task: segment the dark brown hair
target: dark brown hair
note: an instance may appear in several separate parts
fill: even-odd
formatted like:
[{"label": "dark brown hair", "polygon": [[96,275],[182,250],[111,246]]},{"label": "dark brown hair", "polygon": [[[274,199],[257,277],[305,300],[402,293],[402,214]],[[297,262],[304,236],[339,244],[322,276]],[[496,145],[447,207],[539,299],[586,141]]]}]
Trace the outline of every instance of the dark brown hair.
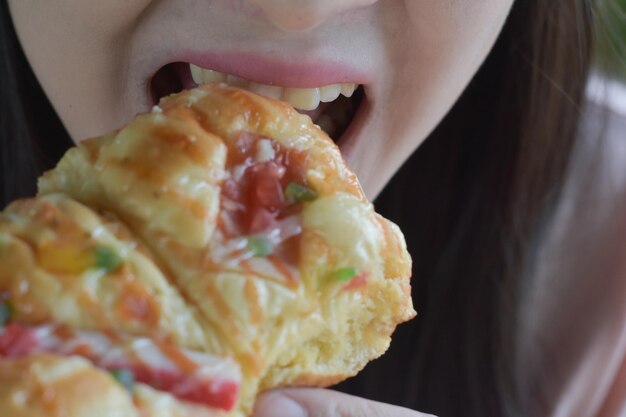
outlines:
[{"label": "dark brown hair", "polygon": [[68,135],[46,97],[31,69],[19,44],[10,16],[6,0],[0,0],[0,208],[4,208],[7,203],[15,198],[34,194],[37,178],[43,170],[51,168],[72,143]]},{"label": "dark brown hair", "polygon": [[[519,298],[532,265],[535,244],[553,211],[576,135],[584,89],[590,62],[591,2],[583,0],[517,0],[496,46],[455,107],[426,142],[401,169],[377,201],[378,210],[402,226],[414,259],[414,299],[419,315],[412,323],[400,327],[389,354],[369,366],[361,375],[338,388],[378,400],[394,403],[443,416],[469,416],[532,415],[510,368],[515,355],[515,333]],[[0,1],[0,172],[0,204],[34,192],[35,177],[51,165],[70,144],[69,138],[43,94],[20,49],[9,18],[6,2]]]},{"label": "dark brown hair", "polygon": [[418,317],[398,330],[388,354],[372,364],[359,376],[340,387],[347,391],[382,401],[400,404],[439,416],[458,416],[495,417],[503,415],[538,416],[540,404],[531,404],[513,372],[512,365],[516,357],[515,340],[519,299],[531,274],[536,244],[550,219],[564,179],[564,173],[576,139],[586,81],[591,59],[591,2],[583,0],[518,0],[494,49],[459,101],[436,130],[403,167],[377,201],[377,208],[400,225],[406,236],[414,262],[413,291]]}]

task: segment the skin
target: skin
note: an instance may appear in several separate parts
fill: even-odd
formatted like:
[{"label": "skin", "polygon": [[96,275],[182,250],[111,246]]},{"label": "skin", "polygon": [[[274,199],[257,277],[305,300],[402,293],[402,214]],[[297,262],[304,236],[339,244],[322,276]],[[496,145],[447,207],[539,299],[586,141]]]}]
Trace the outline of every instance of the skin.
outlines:
[{"label": "skin", "polygon": [[332,58],[365,70],[372,78],[368,91],[369,109],[361,133],[350,149],[343,149],[369,197],[374,198],[400,166],[438,123],[456,100],[491,48],[510,10],[513,0],[175,0],[109,0],[105,1],[65,0],[9,0],[11,14],[28,59],[57,112],[75,141],[104,133],[122,125],[135,114],[152,108],[146,92],[146,83],[163,63],[164,50],[191,48],[210,50],[221,48],[238,51],[247,48],[262,54],[285,60]]},{"label": "skin", "polygon": [[[349,148],[342,149],[370,198],[374,198],[406,159],[423,141],[455,102],[492,47],[510,10],[513,0],[129,0],[9,0],[9,7],[20,39],[30,64],[58,114],[75,141],[104,133],[122,125],[137,113],[149,110],[153,105],[147,94],[146,84],[162,64],[164,51],[179,48],[242,50],[246,48],[283,60],[330,58],[362,68],[372,79],[367,88],[368,111],[361,132]],[[255,416],[398,416],[415,417],[423,414],[324,390],[304,389],[273,393],[260,398]],[[292,408],[284,407],[284,401],[291,402]]]},{"label": "skin", "polygon": [[285,389],[261,395],[257,401],[254,412],[252,417],[428,417],[429,415],[398,407],[362,399],[345,394],[321,389],[301,388],[297,389]]}]

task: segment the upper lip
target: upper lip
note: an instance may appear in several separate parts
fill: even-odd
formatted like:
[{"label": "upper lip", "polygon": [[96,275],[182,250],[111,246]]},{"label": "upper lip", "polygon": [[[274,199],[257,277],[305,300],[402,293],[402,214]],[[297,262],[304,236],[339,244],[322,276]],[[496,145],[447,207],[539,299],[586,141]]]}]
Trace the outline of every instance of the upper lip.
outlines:
[{"label": "upper lip", "polygon": [[304,88],[310,88],[341,83],[369,84],[372,77],[366,72],[348,64],[327,59],[313,58],[309,57],[305,58],[292,57],[288,60],[281,59],[250,52],[206,52],[189,50],[178,53],[170,62],[186,62],[200,67],[234,75],[259,84],[275,85],[283,87]]}]

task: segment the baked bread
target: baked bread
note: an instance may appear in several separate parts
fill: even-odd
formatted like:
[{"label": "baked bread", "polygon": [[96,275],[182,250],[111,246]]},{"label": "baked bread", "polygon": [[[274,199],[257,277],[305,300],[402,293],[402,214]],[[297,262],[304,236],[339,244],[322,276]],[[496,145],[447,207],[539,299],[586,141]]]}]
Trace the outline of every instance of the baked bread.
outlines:
[{"label": "baked bread", "polygon": [[[224,85],[207,85],[162,99],[151,113],[139,115],[124,128],[98,138],[85,140],[66,154],[55,169],[40,178],[38,197],[12,202],[0,216],[0,316],[6,323],[0,331],[0,416],[51,417],[50,410],[62,410],[61,416],[219,416],[249,414],[257,392],[281,386],[329,386],[357,373],[368,361],[384,353],[396,325],[415,316],[410,296],[411,263],[399,228],[375,212],[334,143],[306,116],[298,113],[287,104]],[[109,373],[134,376],[134,385],[127,391]]]}]

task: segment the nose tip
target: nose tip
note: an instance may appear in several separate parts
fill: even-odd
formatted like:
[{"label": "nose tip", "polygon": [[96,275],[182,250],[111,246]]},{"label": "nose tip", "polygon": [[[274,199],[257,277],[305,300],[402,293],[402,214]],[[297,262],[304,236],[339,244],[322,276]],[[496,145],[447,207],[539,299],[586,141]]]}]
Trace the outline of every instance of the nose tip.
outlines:
[{"label": "nose tip", "polygon": [[373,4],[378,0],[250,0],[254,3],[261,9],[267,18],[273,25],[282,30],[291,32],[308,30],[320,25],[333,16],[349,10]]}]

